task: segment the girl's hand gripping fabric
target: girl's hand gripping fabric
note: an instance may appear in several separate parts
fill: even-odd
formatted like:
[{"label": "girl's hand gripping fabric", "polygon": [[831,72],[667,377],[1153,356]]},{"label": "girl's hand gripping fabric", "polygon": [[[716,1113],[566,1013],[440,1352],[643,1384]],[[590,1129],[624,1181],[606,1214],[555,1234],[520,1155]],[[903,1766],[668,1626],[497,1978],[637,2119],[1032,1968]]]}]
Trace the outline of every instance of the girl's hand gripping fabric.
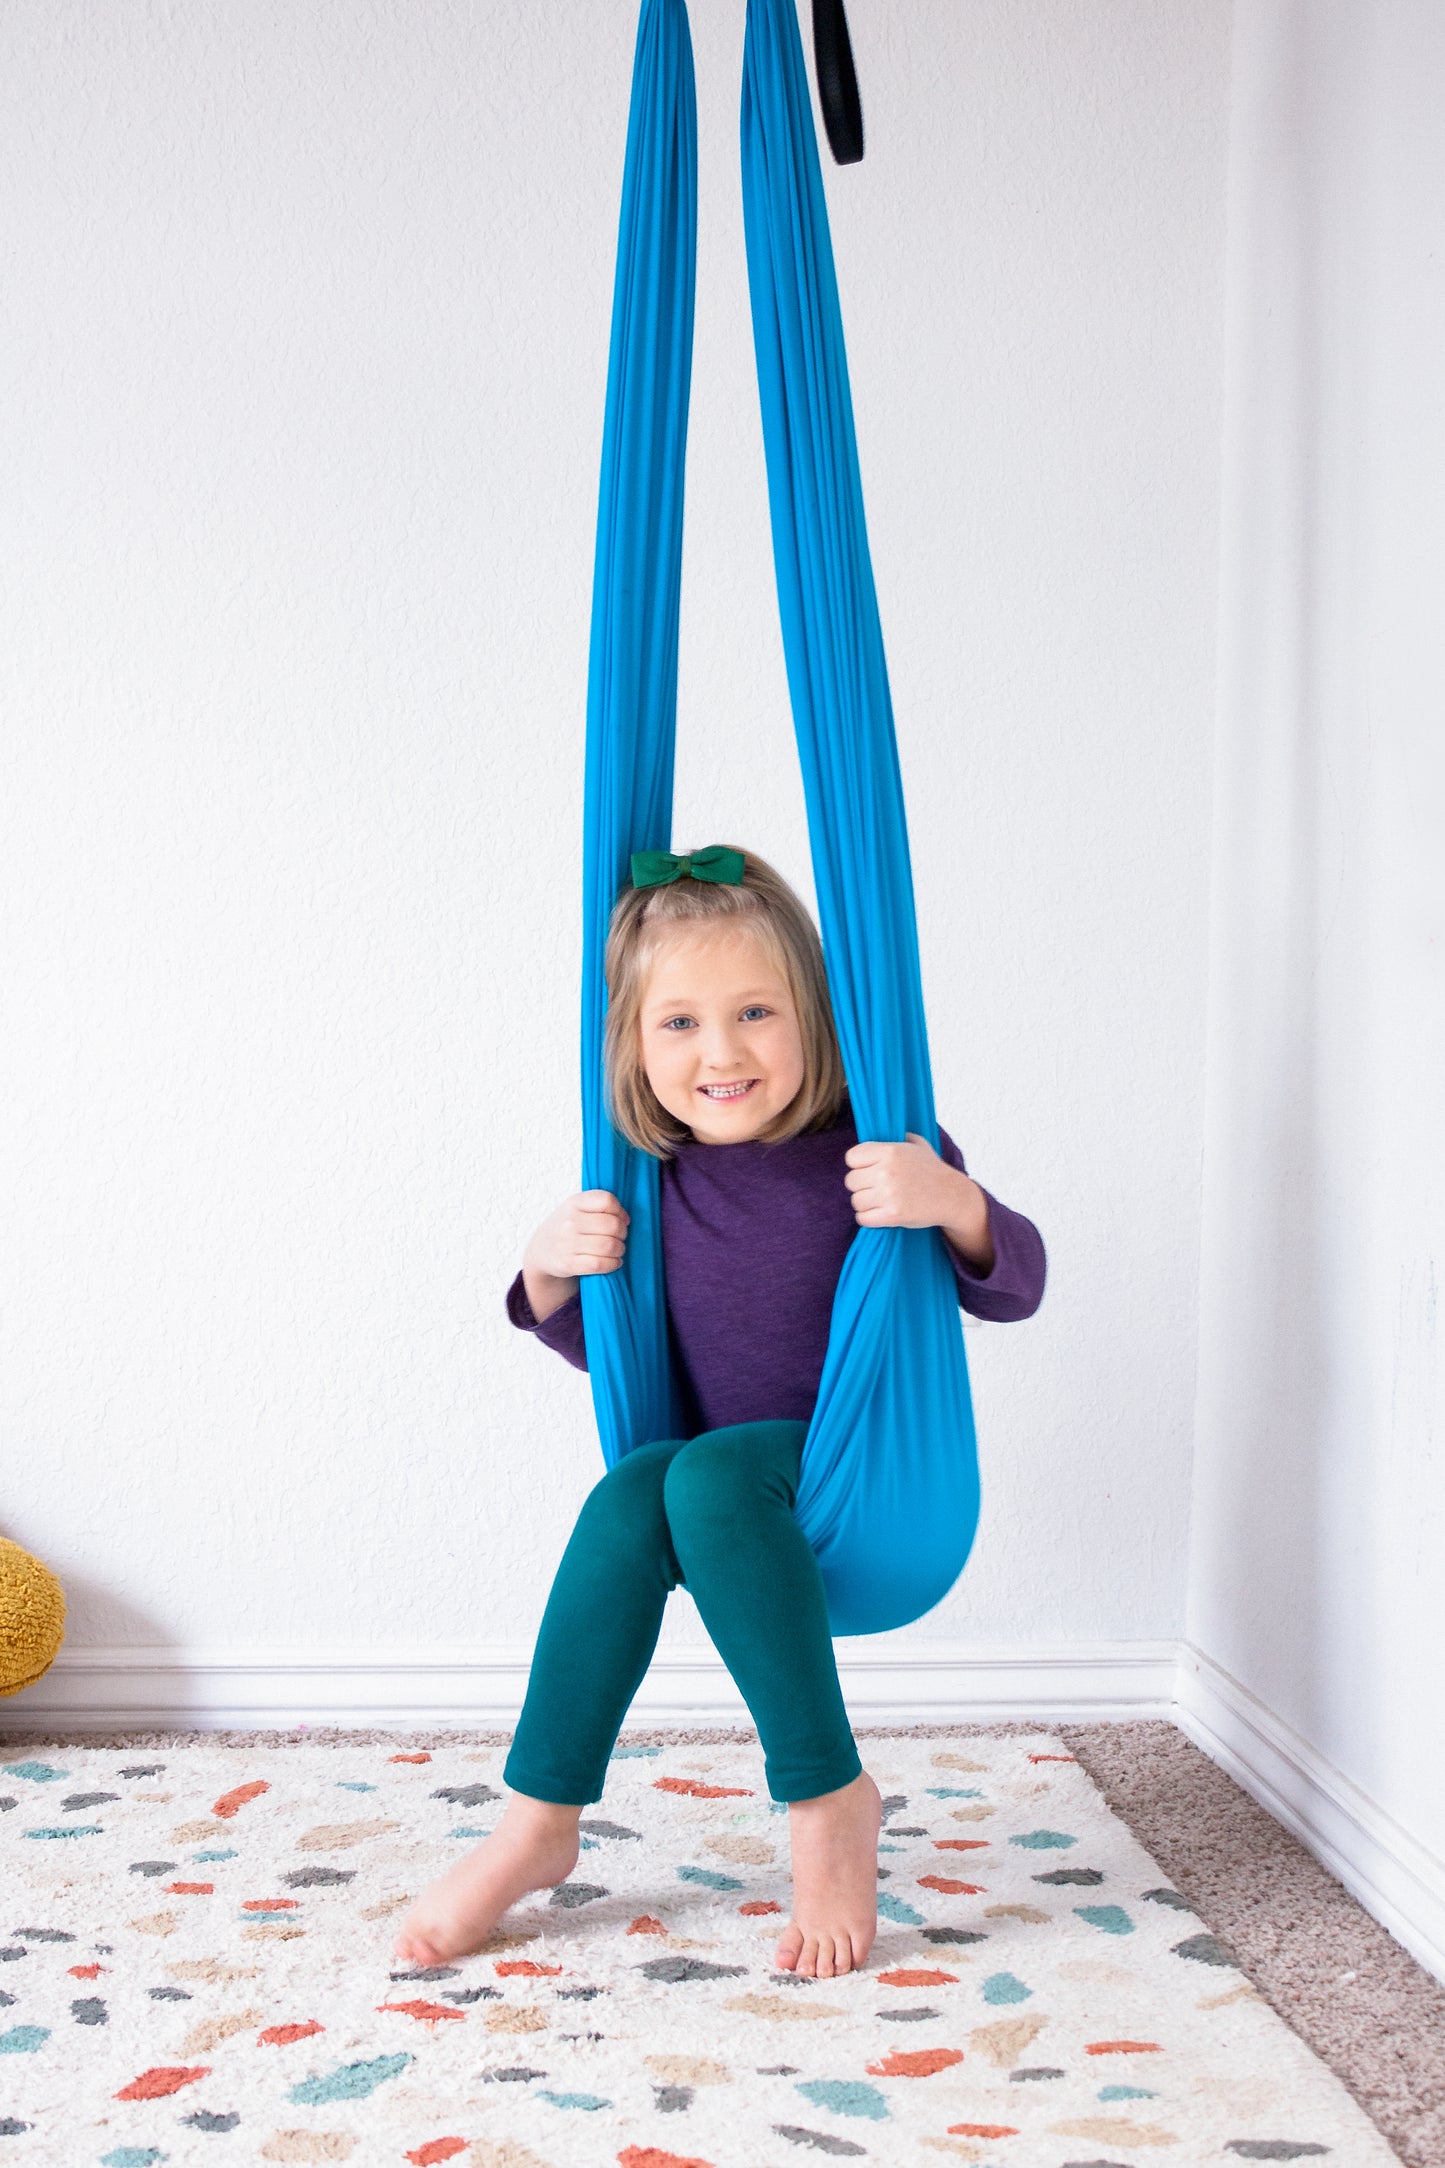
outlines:
[{"label": "girl's hand gripping fabric", "polygon": [[954,1250],[974,1272],[986,1278],[992,1271],[995,1261],[987,1194],[970,1176],[941,1157],[920,1135],[909,1133],[904,1143],[860,1141],[846,1152],[848,1172],[845,1178],[858,1224],[867,1227],[939,1227]]},{"label": "girl's hand gripping fabric", "polygon": [[534,1317],[539,1323],[577,1295],[581,1276],[617,1271],[625,1253],[629,1216],[613,1193],[595,1189],[569,1196],[537,1228],[526,1247],[522,1269],[523,1286]]}]

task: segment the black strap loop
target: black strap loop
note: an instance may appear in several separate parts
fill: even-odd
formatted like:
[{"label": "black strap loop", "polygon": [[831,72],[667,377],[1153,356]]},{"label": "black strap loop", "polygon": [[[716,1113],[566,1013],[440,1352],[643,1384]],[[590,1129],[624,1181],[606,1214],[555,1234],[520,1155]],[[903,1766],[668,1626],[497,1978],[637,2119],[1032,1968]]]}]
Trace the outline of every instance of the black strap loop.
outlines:
[{"label": "black strap loop", "polygon": [[841,165],[860,162],[864,154],[863,127],[860,97],[843,0],[813,0],[814,48],[819,98],[829,143],[835,162]]}]

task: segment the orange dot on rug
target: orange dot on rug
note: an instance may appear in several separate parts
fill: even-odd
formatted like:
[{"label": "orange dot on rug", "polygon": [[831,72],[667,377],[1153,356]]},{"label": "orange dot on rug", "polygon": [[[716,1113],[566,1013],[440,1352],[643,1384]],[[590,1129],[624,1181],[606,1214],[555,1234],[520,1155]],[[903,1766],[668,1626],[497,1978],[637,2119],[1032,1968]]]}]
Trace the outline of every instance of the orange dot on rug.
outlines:
[{"label": "orange dot on rug", "polygon": [[918,1885],[944,1894],[983,1894],[982,1886],[970,1884],[966,1882],[930,1874],[918,1878]]},{"label": "orange dot on rug", "polygon": [[919,1969],[897,1968],[877,1975],[881,1984],[900,1987],[936,1986],[946,1984],[957,1984],[957,1976],[938,1969]]},{"label": "orange dot on rug", "polygon": [[943,1840],[934,1840],[934,1848],[946,1851],[965,1851],[971,1849],[988,1848],[989,1840],[967,1840],[951,1838]]},{"label": "orange dot on rug", "polygon": [[962,2123],[948,2127],[948,2134],[993,2139],[1019,2134],[1017,2127],[975,2123]]},{"label": "orange dot on rug", "polygon": [[620,2168],[713,2168],[713,2164],[696,2156],[682,2156],[654,2147],[629,2146],[617,2155]]},{"label": "orange dot on rug", "polygon": [[744,1788],[705,1785],[695,1780],[671,1777],[665,1777],[655,1781],[653,1788],[670,1793],[685,1795],[703,1799],[754,1796],[751,1790]]},{"label": "orange dot on rug", "polygon": [[392,2011],[408,2015],[422,2022],[431,2023],[447,2020],[464,2020],[465,2012],[457,2008],[420,1999],[401,2002],[387,2002],[377,2006],[378,2011]]},{"label": "orange dot on rug", "polygon": [[211,1814],[224,1819],[232,1818],[241,1807],[271,1789],[267,1780],[255,1780],[229,1790],[212,1805]]},{"label": "orange dot on rug", "polygon": [[781,1907],[774,1901],[757,1900],[744,1903],[737,1908],[742,1916],[760,1916],[780,1913]]},{"label": "orange dot on rug", "polygon": [[500,1961],[494,1966],[498,1977],[539,1977],[560,1975],[564,1969],[559,1965],[543,1965],[530,1959]]},{"label": "orange dot on rug", "polygon": [[669,1932],[661,1921],[650,1915],[642,1915],[633,1921],[626,1931],[628,1935],[639,1934],[665,1934]]},{"label": "orange dot on rug", "polygon": [[157,2066],[145,2071],[114,2095],[115,2099],[146,2101],[164,2098],[210,2075],[209,2066]]},{"label": "orange dot on rug", "polygon": [[1085,2053],[1092,2055],[1119,2053],[1152,2052],[1163,2052],[1158,2043],[1125,2039],[1087,2043]]},{"label": "orange dot on rug", "polygon": [[459,2137],[444,2137],[427,2142],[405,2154],[405,2158],[419,2168],[435,2168],[435,2165],[451,2159],[467,2149],[468,2141]]},{"label": "orange dot on rug", "polygon": [[214,1894],[214,1883],[174,1882],[166,1886],[166,1893],[171,1894],[204,1895]]},{"label": "orange dot on rug", "polygon": [[286,2023],[265,2029],[258,2034],[258,2044],[285,2046],[315,2035],[326,2029],[321,2023],[313,2019],[309,2021]]},{"label": "orange dot on rug", "polygon": [[893,2051],[877,2063],[866,2065],[868,2074],[889,2077],[921,2078],[931,2076],[964,2060],[962,2051],[945,2048],[934,2048],[920,2051]]},{"label": "orange dot on rug", "polygon": [[415,1753],[399,1753],[388,1758],[390,1763],[423,1764],[429,1763],[433,1756],[428,1752],[419,1752]]}]

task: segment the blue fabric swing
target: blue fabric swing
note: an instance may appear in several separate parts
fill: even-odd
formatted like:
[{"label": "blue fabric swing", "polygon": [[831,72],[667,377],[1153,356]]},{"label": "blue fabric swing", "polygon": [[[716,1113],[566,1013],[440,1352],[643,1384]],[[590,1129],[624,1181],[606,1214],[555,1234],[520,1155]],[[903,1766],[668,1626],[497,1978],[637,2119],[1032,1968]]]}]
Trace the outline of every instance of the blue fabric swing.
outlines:
[{"label": "blue fabric swing", "polygon": [[[900,1141],[910,1129],[937,1143],[905,817],[880,619],[871,568],[839,304],[819,159],[794,0],[748,0],[742,109],[743,190],[749,277],[784,650],[804,785],[822,941],[858,1136]],[[607,1119],[603,1090],[604,951],[609,919],[635,851],[670,848],[685,458],[695,292],[696,132],[693,64],[685,0],[641,0],[623,188],[601,473],[590,653],[585,786],[582,1064],[583,1185],[614,1191],[632,1217],[625,1267],[581,1281],[586,1342],[601,1444],[609,1467],[638,1443],[686,1434],[667,1336],[656,1161],[623,1141]],[[953,1274],[937,1230],[859,1229],[838,1283],[820,1392],[805,1447],[796,1515],[820,1562],[835,1634],[882,1632],[913,1620],[944,1597],[966,1562],[978,1519],[978,1471],[970,1390]]]}]

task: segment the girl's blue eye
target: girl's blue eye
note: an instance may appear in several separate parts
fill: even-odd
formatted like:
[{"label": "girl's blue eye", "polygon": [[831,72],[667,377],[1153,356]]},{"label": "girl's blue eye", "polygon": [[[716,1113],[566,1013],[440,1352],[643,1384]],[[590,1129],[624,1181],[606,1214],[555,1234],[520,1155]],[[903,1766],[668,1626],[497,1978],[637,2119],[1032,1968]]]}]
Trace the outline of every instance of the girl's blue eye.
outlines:
[{"label": "girl's blue eye", "polygon": [[755,1005],[742,1012],[742,1020],[751,1020],[764,1018],[771,1013],[764,1005]]},{"label": "girl's blue eye", "polygon": [[689,1016],[676,1016],[665,1021],[662,1028],[668,1032],[676,1028],[685,1029],[690,1027],[693,1021]]}]

